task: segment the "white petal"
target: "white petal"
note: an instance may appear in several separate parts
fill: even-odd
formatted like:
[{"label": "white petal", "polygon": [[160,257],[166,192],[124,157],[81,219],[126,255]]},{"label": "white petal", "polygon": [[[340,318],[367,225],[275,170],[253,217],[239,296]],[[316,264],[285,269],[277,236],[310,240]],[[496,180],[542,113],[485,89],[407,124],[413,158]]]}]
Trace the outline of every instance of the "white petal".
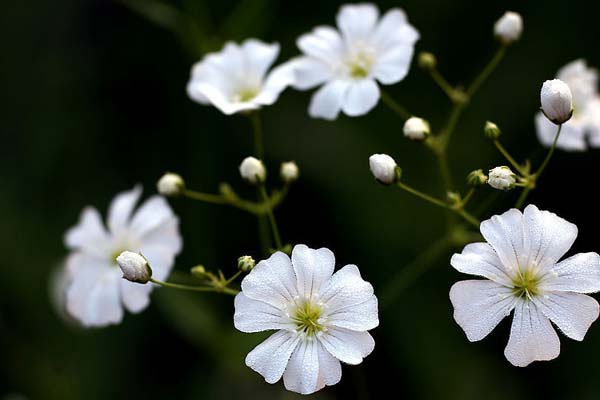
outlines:
[{"label": "white petal", "polygon": [[131,218],[130,230],[140,237],[165,223],[169,219],[173,217],[174,213],[164,197],[155,195],[149,198],[142,203]]},{"label": "white petal", "polygon": [[374,80],[370,79],[363,79],[352,82],[347,92],[345,99],[343,100],[342,109],[347,116],[359,116],[368,113],[371,109],[375,107],[379,99],[380,94],[379,89]]},{"label": "white petal", "polygon": [[460,254],[454,254],[451,259],[450,264],[457,270],[462,273],[484,277],[500,284],[506,285],[510,285],[511,281],[505,269],[493,248],[487,243],[473,243],[467,245]]},{"label": "white petal", "polygon": [[297,45],[303,53],[309,56],[332,66],[340,63],[343,57],[344,45],[339,34],[334,28],[327,26],[321,26],[315,28],[311,33],[300,36],[297,41]]},{"label": "white petal", "polygon": [[335,265],[335,258],[332,252],[328,248],[312,249],[304,245],[296,245],[293,249],[291,258],[297,281],[297,285],[298,293],[306,298],[310,298],[314,295],[319,294],[323,285],[331,278]]},{"label": "white petal", "polygon": [[188,93],[204,97],[213,105],[226,115],[229,115],[243,111],[254,110],[261,107],[251,101],[240,102],[232,100],[230,95],[219,88],[210,83],[204,82],[196,82],[191,82],[188,86]]},{"label": "white petal", "polygon": [[142,192],[142,189],[140,185],[136,185],[132,190],[119,193],[113,200],[110,205],[108,212],[107,224],[110,231],[113,235],[118,234],[127,228],[129,224],[132,212]]},{"label": "white petal", "polygon": [[542,296],[536,296],[534,300],[542,313],[558,326],[559,329],[567,336],[575,340],[582,341],[591,324],[598,318],[599,312],[599,303],[593,298],[583,294],[564,292],[555,292]]},{"label": "white petal", "polygon": [[299,337],[296,333],[282,330],[272,335],[252,350],[247,356],[245,361],[246,365],[263,376],[268,383],[275,383],[281,378],[287,365],[292,353],[295,349],[299,341]]},{"label": "white petal", "polygon": [[150,284],[141,284],[128,281],[125,279],[121,279],[120,284],[120,293],[123,304],[128,311],[132,313],[138,313],[144,310],[149,305],[150,299],[150,293],[154,286]]},{"label": "white petal", "polygon": [[398,82],[405,78],[409,71],[414,51],[414,46],[400,45],[388,50],[384,53],[378,56],[373,67],[372,74],[375,78],[383,84],[390,85]]},{"label": "white petal", "polygon": [[523,367],[528,365],[534,361],[542,361],[554,359],[560,354],[560,344],[559,339],[555,331],[547,317],[543,315],[533,302],[520,299],[516,305],[509,340],[504,352],[506,358],[512,364],[516,366]]},{"label": "white petal", "polygon": [[350,85],[350,81],[340,80],[335,80],[326,84],[322,87],[312,96],[309,108],[309,115],[314,118],[322,118],[328,120],[335,120],[337,117],[340,111]]},{"label": "white petal", "polygon": [[293,87],[299,90],[306,90],[322,84],[325,82],[333,78],[333,70],[328,64],[316,59],[308,57],[300,57],[289,62],[292,66],[294,70],[295,76]]},{"label": "white petal", "polygon": [[328,315],[327,320],[327,326],[335,326],[356,331],[364,331],[372,329],[379,325],[378,314],[378,299],[374,296],[372,296],[368,299],[361,303],[352,305],[345,308],[341,308]]},{"label": "white petal", "polygon": [[457,323],[464,331],[471,342],[480,340],[487,336],[498,324],[504,318],[509,315],[515,304],[516,299],[512,294],[511,289],[488,280],[468,280],[455,283],[450,290],[450,299],[454,308],[454,318]]},{"label": "white petal", "polygon": [[234,326],[240,331],[248,333],[258,332],[268,330],[288,329],[293,331],[294,325],[284,313],[284,311],[269,304],[261,301],[254,300],[249,298],[243,293],[239,293],[235,298],[234,307],[235,307],[234,320]]},{"label": "white petal", "polygon": [[481,223],[480,228],[482,234],[486,240],[494,249],[505,267],[508,271],[517,270],[519,263],[519,257],[525,256],[526,252],[525,250],[522,214],[518,209],[511,209],[500,215],[496,215]]},{"label": "white petal", "polygon": [[249,75],[263,77],[279,55],[280,47],[278,43],[268,44],[255,39],[247,39],[242,43],[241,48],[244,54],[244,60],[246,63],[246,71]]},{"label": "white petal", "polygon": [[346,43],[354,43],[368,39],[375,27],[379,16],[379,9],[373,4],[367,4],[345,5],[340,8],[340,10],[336,16],[337,25],[342,33]]},{"label": "white petal", "polygon": [[175,215],[166,220],[159,226],[147,232],[140,238],[139,238],[142,243],[140,250],[152,247],[158,247],[176,256],[181,251],[182,245],[182,239],[179,230],[179,220]]},{"label": "white petal", "polygon": [[283,309],[288,305],[294,302],[294,299],[298,294],[296,283],[296,278],[290,258],[285,254],[281,252],[276,252],[267,259],[259,262],[243,280],[241,285],[243,293],[249,298],[267,303],[279,309]]},{"label": "white petal", "polygon": [[166,280],[174,264],[175,256],[176,254],[164,247],[158,246],[148,245],[144,243],[139,249],[132,249],[132,251],[141,252],[148,261],[152,269],[153,277],[159,280]]},{"label": "white petal", "polygon": [[368,332],[359,332],[341,328],[333,327],[320,336],[319,339],[327,351],[337,359],[345,363],[353,365],[360,364],[364,358],[373,351],[375,344],[374,340]]},{"label": "white petal", "polygon": [[569,291],[581,293],[594,293],[600,291],[600,256],[596,253],[579,253],[562,261],[554,266],[546,278],[541,282],[540,287],[542,290],[553,291]]},{"label": "white petal", "polygon": [[[587,150],[587,144],[585,138],[585,127],[577,117],[572,117],[571,119],[562,125],[561,133],[557,142],[557,148],[567,151],[583,151]],[[538,138],[542,145],[549,147],[551,146],[555,138],[557,131],[557,125],[551,122],[540,112],[535,117],[535,125]]]},{"label": "white petal", "polygon": [[97,254],[105,254],[110,245],[110,239],[105,229],[98,211],[92,207],[85,207],[80,216],[79,221],[76,225],[67,231],[64,240],[67,247],[71,249],[84,249],[89,252]]},{"label": "white petal", "polygon": [[403,45],[412,50],[415,43],[419,38],[419,33],[413,26],[408,23],[405,12],[398,8],[390,10],[384,14],[376,28],[371,39],[373,44],[376,45],[379,51],[383,52],[399,45]]},{"label": "white petal", "polygon": [[285,388],[291,391],[302,394],[311,394],[322,388],[324,385],[319,386],[319,343],[315,340],[303,340],[298,345],[292,355],[283,376]]},{"label": "white petal", "polygon": [[341,380],[342,370],[340,361],[330,354],[324,347],[320,341],[318,342],[319,350],[318,348],[319,358],[319,375],[317,387],[321,388],[325,386],[329,386],[337,384]]},{"label": "white petal", "polygon": [[295,73],[293,65],[288,63],[285,63],[275,68],[269,73],[260,93],[251,101],[263,105],[271,105],[276,101],[283,90],[295,82]]}]

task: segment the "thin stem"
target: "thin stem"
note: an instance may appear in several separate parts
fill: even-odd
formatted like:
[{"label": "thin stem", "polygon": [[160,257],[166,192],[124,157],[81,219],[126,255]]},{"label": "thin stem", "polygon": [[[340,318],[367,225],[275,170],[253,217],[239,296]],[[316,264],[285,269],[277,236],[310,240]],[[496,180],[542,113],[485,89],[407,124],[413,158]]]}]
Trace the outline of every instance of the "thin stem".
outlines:
[{"label": "thin stem", "polygon": [[405,120],[409,119],[412,115],[407,109],[397,102],[388,94],[384,91],[380,89],[380,96],[382,101],[393,111],[397,114],[403,119]]},{"label": "thin stem", "polygon": [[260,111],[257,110],[250,113],[250,117],[252,122],[254,139],[254,151],[257,158],[262,160],[264,156],[263,137],[263,131],[261,118]]},{"label": "thin stem", "polygon": [[460,101],[460,100],[457,94],[457,90],[451,85],[449,83],[441,74],[436,68],[430,68],[429,71],[430,75],[432,78],[447,96],[450,100],[450,101],[454,103]]},{"label": "thin stem", "polygon": [[456,209],[455,211],[463,218],[469,223],[475,227],[475,228],[479,228],[481,223],[478,219],[463,209]]},{"label": "thin stem", "polygon": [[240,270],[239,270],[232,276],[224,282],[223,281],[223,286],[227,286],[232,282],[238,277],[241,275],[242,271]]},{"label": "thin stem", "polygon": [[449,209],[448,204],[443,201],[432,196],[426,194],[405,184],[402,182],[397,182],[397,186],[406,191],[414,195],[435,205],[444,208]]},{"label": "thin stem", "polygon": [[521,175],[526,176],[527,174],[511,155],[508,152],[504,147],[498,140],[494,140],[494,144],[499,151],[506,159]]},{"label": "thin stem", "polygon": [[532,189],[532,188],[528,186],[529,187],[525,187],[518,199],[516,203],[515,208],[520,209],[523,205],[529,193]]},{"label": "thin stem", "polygon": [[506,52],[506,46],[501,45],[496,52],[494,56],[482,71],[476,78],[468,88],[466,92],[469,98],[477,91],[495,69],[504,56]]},{"label": "thin stem", "polygon": [[551,147],[547,155],[542,164],[538,170],[535,174],[536,179],[538,179],[548,164],[555,150],[557,142],[559,138],[562,128],[562,124],[558,125],[558,129]]},{"label": "thin stem", "polygon": [[227,204],[228,202],[223,196],[214,194],[204,193],[194,191],[192,190],[186,189],[181,193],[185,196],[192,199],[201,201],[214,204]]},{"label": "thin stem", "polygon": [[152,278],[151,277],[150,282],[157,284],[164,287],[182,290],[201,292],[211,292],[222,293],[232,295],[236,295],[240,292],[238,290],[226,287],[204,286],[195,286],[182,284],[178,284],[169,282],[165,282]]},{"label": "thin stem", "polygon": [[455,103],[453,107],[445,128],[440,136],[440,140],[442,151],[446,151],[445,150],[448,144],[459,120],[463,110],[465,106],[465,103]]},{"label": "thin stem", "polygon": [[273,236],[277,249],[281,249],[283,246],[280,237],[279,231],[277,225],[272,208],[270,206],[269,198],[264,184],[259,184],[259,190],[264,202],[267,206],[267,214],[271,228]]},{"label": "thin stem", "polygon": [[476,189],[473,187],[471,187],[467,194],[462,200],[460,203],[460,208],[464,208],[466,205],[470,200],[475,192]]}]

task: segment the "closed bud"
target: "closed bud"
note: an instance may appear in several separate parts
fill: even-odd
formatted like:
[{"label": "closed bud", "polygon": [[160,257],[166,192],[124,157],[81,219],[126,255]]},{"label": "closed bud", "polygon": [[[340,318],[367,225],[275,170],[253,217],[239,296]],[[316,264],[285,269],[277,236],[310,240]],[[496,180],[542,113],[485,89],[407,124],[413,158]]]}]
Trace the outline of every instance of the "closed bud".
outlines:
[{"label": "closed bud", "polygon": [[544,81],[541,91],[540,96],[542,112],[552,122],[558,125],[565,123],[570,119],[573,113],[572,96],[569,86],[564,82],[558,79]]},{"label": "closed bud", "polygon": [[461,200],[461,197],[459,193],[457,192],[449,191],[448,193],[447,191],[446,197],[449,204],[454,205],[458,204]]},{"label": "closed bud", "polygon": [[495,189],[507,191],[514,188],[516,183],[516,176],[509,167],[505,166],[502,166],[491,169],[489,172],[488,184]]},{"label": "closed bud", "polygon": [[496,140],[500,137],[501,133],[501,131],[498,126],[494,123],[490,121],[486,121],[485,125],[484,126],[484,133],[486,137],[492,140]]},{"label": "closed bud", "polygon": [[173,173],[165,173],[159,180],[157,183],[157,189],[160,194],[166,196],[176,196],[180,194],[185,188],[185,184],[183,179],[180,175]]},{"label": "closed bud", "polygon": [[413,140],[417,140],[421,141],[427,138],[430,134],[430,128],[429,123],[425,120],[421,118],[416,117],[412,117],[405,121],[403,128],[404,137],[405,136]]},{"label": "closed bud", "polygon": [[472,171],[468,174],[467,178],[467,182],[470,186],[475,187],[482,185],[483,185],[487,182],[488,178],[483,172],[481,169],[480,169]]},{"label": "closed bud", "polygon": [[280,176],[282,180],[286,183],[290,183],[298,179],[299,174],[299,170],[297,164],[292,161],[288,161],[290,162],[285,162],[281,164],[280,172]]},{"label": "closed bud", "polygon": [[523,29],[523,21],[521,15],[515,12],[508,11],[494,24],[494,34],[502,44],[507,45],[511,44],[519,39],[522,33]]},{"label": "closed bud", "polygon": [[434,54],[430,52],[420,52],[418,58],[418,66],[424,69],[431,69],[436,68],[437,64],[437,60]]},{"label": "closed bud", "polygon": [[242,256],[238,258],[238,269],[244,272],[248,272],[252,270],[256,264],[254,259],[250,256],[245,255],[247,256]]},{"label": "closed bud", "polygon": [[393,158],[386,154],[375,154],[369,157],[369,163],[370,169],[375,179],[381,183],[388,185],[393,183],[400,178],[400,170]]},{"label": "closed bud", "polygon": [[255,184],[260,183],[265,181],[266,177],[266,171],[263,162],[254,157],[246,157],[242,162],[239,167],[240,175],[251,184]]},{"label": "closed bud", "polygon": [[123,278],[129,281],[144,284],[148,282],[152,275],[152,271],[146,259],[140,254],[129,251],[124,251],[118,256],[116,260],[123,274]]},{"label": "closed bud", "polygon": [[204,266],[202,265],[198,265],[196,266],[195,266],[190,269],[190,273],[194,276],[198,278],[204,278],[206,274],[206,270]]}]

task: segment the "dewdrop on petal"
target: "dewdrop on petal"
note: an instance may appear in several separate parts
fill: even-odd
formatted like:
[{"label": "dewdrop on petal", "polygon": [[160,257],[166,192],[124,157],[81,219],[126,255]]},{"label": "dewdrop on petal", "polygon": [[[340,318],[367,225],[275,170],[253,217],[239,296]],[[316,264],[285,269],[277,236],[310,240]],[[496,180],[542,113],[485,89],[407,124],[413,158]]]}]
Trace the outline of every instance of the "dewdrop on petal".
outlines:
[{"label": "dewdrop on petal", "polygon": [[541,91],[540,96],[542,112],[552,123],[559,125],[568,121],[571,117],[573,113],[572,98],[572,94],[568,85],[564,82],[558,79],[544,81]]},{"label": "dewdrop on petal", "polygon": [[266,177],[266,171],[263,162],[254,157],[246,157],[242,162],[239,167],[240,174],[244,179],[253,184],[259,183],[264,181]]},{"label": "dewdrop on petal", "polygon": [[404,137],[405,136],[413,140],[424,140],[430,133],[430,128],[429,123],[425,120],[421,118],[416,117],[412,117],[405,121],[403,128]]},{"label": "dewdrop on petal", "polygon": [[281,179],[286,183],[290,183],[298,179],[299,173],[299,169],[296,163],[292,161],[288,162],[284,162],[281,164],[280,173]]},{"label": "dewdrop on petal", "polygon": [[370,169],[373,175],[380,183],[388,185],[394,183],[398,178],[399,180],[400,170],[393,158],[386,154],[375,154],[369,157],[369,163]]},{"label": "dewdrop on petal", "polygon": [[509,167],[505,166],[501,166],[494,168],[489,171],[488,184],[495,189],[502,190],[506,191],[514,188],[516,183],[516,176]]},{"label": "dewdrop on petal", "polygon": [[129,251],[124,251],[116,259],[119,266],[123,274],[123,278],[129,281],[144,284],[148,282],[152,276],[152,272],[147,260],[140,254]]},{"label": "dewdrop on petal", "polygon": [[494,24],[494,35],[499,39],[502,44],[507,45],[517,41],[520,37],[522,33],[523,29],[523,21],[521,15],[515,12],[508,11]]},{"label": "dewdrop on petal", "polygon": [[176,196],[180,194],[185,188],[185,184],[183,179],[180,175],[173,173],[165,173],[159,180],[157,183],[157,189],[160,194],[166,196]]}]

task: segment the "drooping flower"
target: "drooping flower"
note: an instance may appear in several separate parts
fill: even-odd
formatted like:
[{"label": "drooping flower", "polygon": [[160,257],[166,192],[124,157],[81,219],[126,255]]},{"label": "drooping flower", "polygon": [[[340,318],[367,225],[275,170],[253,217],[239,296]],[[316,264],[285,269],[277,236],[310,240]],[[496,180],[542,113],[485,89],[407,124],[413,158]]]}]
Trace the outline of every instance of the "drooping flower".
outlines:
[{"label": "drooping flower", "polygon": [[[578,59],[562,67],[557,74],[557,78],[563,81],[569,86],[572,96],[573,113],[571,119],[564,123],[557,143],[557,147],[567,151],[584,151],[589,147],[600,147],[600,96],[597,90],[598,84],[598,75],[596,70],[588,67],[584,59]],[[535,117],[535,122],[538,138],[543,145],[548,147],[552,144],[558,128],[552,123],[540,112]]]},{"label": "drooping flower", "polygon": [[291,258],[281,252],[274,253],[270,258],[257,264],[242,282],[242,292],[236,296],[234,322],[236,329],[248,333],[272,330],[278,330],[246,356],[246,364],[264,377],[268,383],[275,383],[283,377],[285,387],[289,390],[304,394],[310,394],[324,387],[338,383],[341,378],[341,362],[358,365],[374,348],[374,340],[367,331],[378,326],[377,299],[370,284],[364,281],[355,265],[348,265],[334,273],[335,259],[333,253],[325,248],[315,250],[303,245],[296,245],[293,250]]},{"label": "drooping flower", "polygon": [[152,266],[153,276],[161,280],[166,279],[173,265],[175,256],[181,251],[182,241],[178,228],[179,220],[162,196],[153,196],[142,203],[138,209],[134,210],[142,192],[141,187],[137,186],[131,190],[120,193],[114,198],[109,208],[106,229],[97,210],[92,207],[86,207],[81,214],[78,224],[69,230],[65,236],[65,244],[71,251],[67,259],[70,282],[66,289],[66,311],[84,326],[104,326],[118,323],[122,320],[124,308],[133,313],[141,312],[149,303],[149,296],[152,289],[150,284],[142,285],[122,279],[122,272],[115,259],[126,249],[142,253]]},{"label": "drooping flower", "polygon": [[296,89],[304,90],[323,85],[313,96],[309,108],[309,116],[331,120],[336,119],[340,111],[349,116],[364,115],[376,105],[380,96],[378,84],[389,85],[401,81],[408,73],[414,50],[414,45],[419,37],[418,31],[409,23],[403,10],[395,8],[389,11],[380,18],[378,8],[373,4],[343,5],[336,17],[338,30],[329,26],[318,26],[310,33],[302,35],[296,43],[304,55],[292,61],[295,72],[295,81],[293,85]]},{"label": "drooping flower", "polygon": [[518,40],[522,34],[523,28],[523,21],[521,15],[518,13],[510,11],[506,11],[503,15],[494,25],[494,34],[503,44],[507,45],[512,43]]},{"label": "drooping flower", "polygon": [[575,241],[577,234],[577,226],[548,211],[541,211],[533,205],[529,205],[522,214],[518,209],[511,209],[503,214],[482,222],[480,230],[487,243],[475,243],[467,245],[461,254],[455,254],[451,260],[451,265],[460,272],[482,277],[487,279],[459,281],[450,289],[450,298],[454,308],[454,317],[470,341],[478,341],[488,335],[500,321],[514,311],[509,341],[504,353],[509,362],[516,366],[525,366],[536,360],[552,360],[560,354],[560,342],[551,321],[566,335],[575,340],[582,341],[591,323],[597,319],[599,312],[598,301],[584,294],[600,291],[600,256],[596,253],[580,253],[560,261]]},{"label": "drooping flower", "polygon": [[267,44],[255,39],[247,39],[241,45],[231,42],[226,43],[220,52],[207,55],[193,66],[190,79],[187,86],[187,93],[191,99],[201,104],[211,104],[227,115],[244,111],[260,109],[262,106],[271,105],[277,100],[281,92],[294,81],[294,72],[286,65],[279,66],[268,72],[278,55],[280,49],[278,44]]}]

